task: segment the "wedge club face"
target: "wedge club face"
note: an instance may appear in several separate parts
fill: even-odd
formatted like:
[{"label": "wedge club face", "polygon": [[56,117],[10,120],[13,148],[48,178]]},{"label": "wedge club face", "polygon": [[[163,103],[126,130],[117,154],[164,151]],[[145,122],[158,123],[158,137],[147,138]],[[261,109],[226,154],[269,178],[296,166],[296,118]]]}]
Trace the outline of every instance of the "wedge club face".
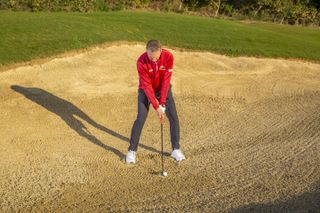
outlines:
[{"label": "wedge club face", "polygon": [[168,175],[169,174],[165,171],[161,171],[159,174],[159,176],[163,177],[167,177]]}]

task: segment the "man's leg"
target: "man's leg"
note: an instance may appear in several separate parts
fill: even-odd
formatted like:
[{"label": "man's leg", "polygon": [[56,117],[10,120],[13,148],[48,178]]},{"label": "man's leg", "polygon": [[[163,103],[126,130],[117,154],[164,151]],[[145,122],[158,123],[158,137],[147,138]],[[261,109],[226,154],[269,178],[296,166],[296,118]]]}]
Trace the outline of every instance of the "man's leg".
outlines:
[{"label": "man's leg", "polygon": [[180,147],[180,130],[179,121],[177,113],[174,99],[172,94],[171,87],[171,83],[170,85],[167,96],[166,104],[166,109],[165,111],[170,123],[170,134],[171,138],[172,150],[175,149],[179,149]]},{"label": "man's leg", "polygon": [[142,89],[138,89],[138,113],[135,121],[134,122],[131,132],[130,143],[128,150],[137,151],[141,133],[148,114],[150,104],[147,97]]}]

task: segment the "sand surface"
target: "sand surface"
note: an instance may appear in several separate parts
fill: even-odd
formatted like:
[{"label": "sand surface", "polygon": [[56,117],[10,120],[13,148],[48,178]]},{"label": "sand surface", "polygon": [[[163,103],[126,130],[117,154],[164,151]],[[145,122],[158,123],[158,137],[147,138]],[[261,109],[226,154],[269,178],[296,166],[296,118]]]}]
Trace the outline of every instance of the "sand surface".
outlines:
[{"label": "sand surface", "polygon": [[75,212],[129,211],[133,212],[165,210],[184,212],[313,212],[320,208],[320,64],[288,60],[241,57],[229,57],[206,52],[171,50],[176,58],[171,83],[180,122],[181,147],[188,159],[177,164],[169,155],[171,150],[168,119],[164,123],[165,165],[168,177],[159,177],[161,158],[160,124],[155,111],[151,108],[140,139],[136,165],[127,166],[123,160],[127,152],[131,129],[137,113],[138,77],[135,63],[137,58],[144,50],[144,44],[121,44],[108,47],[97,48],[75,55],[50,60],[44,63],[19,67],[0,72],[0,196],[0,211]]}]

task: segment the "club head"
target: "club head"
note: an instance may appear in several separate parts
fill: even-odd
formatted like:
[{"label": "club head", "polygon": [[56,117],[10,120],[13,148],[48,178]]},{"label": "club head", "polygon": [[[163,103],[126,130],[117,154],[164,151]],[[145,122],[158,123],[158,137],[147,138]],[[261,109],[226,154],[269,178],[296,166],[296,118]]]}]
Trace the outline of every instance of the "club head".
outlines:
[{"label": "club head", "polygon": [[166,177],[168,176],[167,172],[163,171],[161,172],[161,176]]}]

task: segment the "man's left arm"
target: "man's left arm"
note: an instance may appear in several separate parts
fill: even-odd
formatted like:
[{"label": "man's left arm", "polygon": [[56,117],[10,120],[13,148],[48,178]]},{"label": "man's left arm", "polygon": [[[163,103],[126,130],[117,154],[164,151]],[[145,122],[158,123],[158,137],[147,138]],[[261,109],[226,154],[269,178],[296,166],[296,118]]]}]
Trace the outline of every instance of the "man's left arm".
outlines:
[{"label": "man's left arm", "polygon": [[173,57],[172,53],[170,53],[168,58],[167,67],[164,74],[161,84],[160,97],[159,104],[161,105],[165,105],[168,91],[169,89],[170,82],[172,74],[173,68],[174,57]]}]

